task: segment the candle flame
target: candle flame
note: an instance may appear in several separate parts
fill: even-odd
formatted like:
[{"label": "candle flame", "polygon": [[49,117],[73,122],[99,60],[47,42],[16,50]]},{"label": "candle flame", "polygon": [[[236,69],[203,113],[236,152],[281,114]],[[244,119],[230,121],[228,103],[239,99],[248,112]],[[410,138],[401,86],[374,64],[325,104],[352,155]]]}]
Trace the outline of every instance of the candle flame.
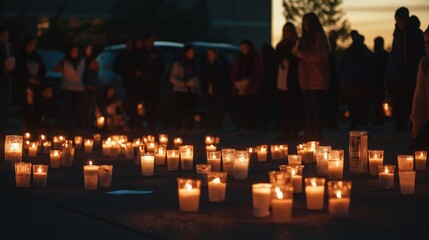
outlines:
[{"label": "candle flame", "polygon": [[28,132],[26,132],[24,136],[26,137],[24,138],[28,138],[27,139],[31,137],[31,134]]},{"label": "candle flame", "polygon": [[59,140],[62,141],[64,140],[64,137],[63,136],[59,136]]},{"label": "candle flame", "polygon": [[424,157],[423,152],[420,152],[420,157]]},{"label": "candle flame", "polygon": [[46,138],[46,136],[42,134],[41,136],[40,134],[40,138],[43,142]]},{"label": "candle flame", "polygon": [[388,174],[386,173],[389,173],[387,166],[386,168],[385,166],[384,173]]},{"label": "candle flame", "polygon": [[316,181],[313,179],[311,180],[311,184],[313,187],[317,187]]},{"label": "candle flame", "polygon": [[336,197],[339,199],[343,197],[342,196],[341,191],[337,191],[336,193]]},{"label": "candle flame", "polygon": [[192,184],[188,183],[185,184],[185,189],[189,191],[192,190]]},{"label": "candle flame", "polygon": [[293,169],[291,171],[292,176],[296,175],[296,171],[297,170]]},{"label": "candle flame", "polygon": [[218,177],[216,177],[212,182],[216,184],[222,183],[221,182],[219,177]]},{"label": "candle flame", "polygon": [[283,194],[280,189],[279,187],[275,187],[275,191],[278,199],[283,199]]},{"label": "candle flame", "polygon": [[88,138],[86,142],[88,144],[90,144],[91,142]]},{"label": "candle flame", "polygon": [[55,156],[59,156],[59,152],[58,151],[54,151],[53,154]]},{"label": "candle flame", "polygon": [[328,158],[328,152],[324,152],[323,156],[325,160]]},{"label": "candle flame", "polygon": [[89,165],[92,165],[92,161],[89,161]]},{"label": "candle flame", "polygon": [[35,148],[36,146],[37,145],[33,142],[31,145],[32,148]]},{"label": "candle flame", "polygon": [[42,173],[43,171],[41,166],[39,166],[37,171],[38,173]]}]

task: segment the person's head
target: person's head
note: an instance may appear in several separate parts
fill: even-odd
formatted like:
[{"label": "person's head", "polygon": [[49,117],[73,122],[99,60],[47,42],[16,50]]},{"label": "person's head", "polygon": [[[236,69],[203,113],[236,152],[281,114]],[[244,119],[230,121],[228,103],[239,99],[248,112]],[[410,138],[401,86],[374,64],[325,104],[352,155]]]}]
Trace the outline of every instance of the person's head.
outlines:
[{"label": "person's head", "polygon": [[426,52],[429,56],[429,24],[428,26],[424,33],[424,37],[425,49]]},{"label": "person's head", "polygon": [[67,54],[70,59],[77,59],[79,55],[79,48],[77,44],[72,43],[72,44],[69,45],[67,50]]},{"label": "person's head", "polygon": [[397,9],[395,13],[395,18],[396,24],[399,29],[404,30],[406,29],[410,18],[409,16],[409,12],[408,8],[405,7],[401,7]]},{"label": "person's head", "polygon": [[253,52],[254,46],[251,40],[250,39],[246,39],[244,40],[240,43],[241,54],[242,53],[244,55],[248,55],[252,50]]},{"label": "person's head", "polygon": [[140,50],[143,49],[144,45],[144,42],[142,37],[140,36],[139,36],[135,38],[133,42],[133,45],[134,49]]},{"label": "person's head", "polygon": [[207,59],[209,63],[214,63],[216,61],[217,57],[217,52],[215,48],[209,48],[207,51]]},{"label": "person's head", "polygon": [[88,57],[92,55],[93,53],[93,45],[89,43],[85,45],[84,49],[84,53],[86,57]]},{"label": "person's head", "polygon": [[323,32],[323,28],[321,24],[319,19],[315,13],[311,12],[310,13],[306,13],[303,17],[302,26],[303,33],[310,33]]},{"label": "person's head", "polygon": [[24,39],[23,44],[23,48],[24,46],[25,53],[30,54],[34,52],[36,48],[36,41],[35,37],[31,35],[27,35]]},{"label": "person's head", "polygon": [[3,42],[4,43],[9,41],[9,35],[10,31],[8,27],[4,24],[0,24],[0,42]]},{"label": "person's head", "polygon": [[358,32],[357,30],[352,30],[350,33],[350,35],[352,39],[353,42],[357,42],[359,33]]},{"label": "person's head", "polygon": [[190,60],[191,60],[191,61],[195,59],[195,51],[193,46],[189,44],[185,44],[185,47],[184,45],[183,51],[185,59]]},{"label": "person's head", "polygon": [[295,25],[291,22],[287,22],[283,27],[282,31],[283,35],[283,40],[290,41],[295,41],[298,37],[298,36]]},{"label": "person's head", "polygon": [[420,28],[421,24],[420,20],[419,19],[416,15],[412,15],[410,18],[410,22],[412,26],[418,29]]},{"label": "person's head", "polygon": [[374,51],[379,51],[384,49],[384,39],[380,36],[379,36],[375,38],[374,41]]}]

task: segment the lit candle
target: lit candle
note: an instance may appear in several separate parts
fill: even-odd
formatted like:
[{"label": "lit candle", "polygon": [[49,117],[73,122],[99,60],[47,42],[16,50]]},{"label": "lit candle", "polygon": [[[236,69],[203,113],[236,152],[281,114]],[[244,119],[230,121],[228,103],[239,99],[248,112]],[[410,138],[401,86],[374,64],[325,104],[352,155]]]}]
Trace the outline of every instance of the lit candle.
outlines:
[{"label": "lit candle", "polygon": [[249,147],[245,149],[248,151],[249,155],[249,161],[253,161],[257,159],[256,150],[257,149],[253,147]]},{"label": "lit candle", "polygon": [[248,175],[249,161],[249,152],[244,150],[237,150],[235,151],[234,162],[234,178],[237,179],[247,179]]},{"label": "lit candle", "polygon": [[206,151],[216,151],[217,147],[214,145],[206,145]]},{"label": "lit candle", "polygon": [[167,167],[168,171],[176,171],[178,170],[179,162],[179,151],[177,150],[167,150]]},{"label": "lit candle", "polygon": [[99,146],[101,145],[102,135],[97,133],[98,134],[93,134],[94,144],[95,146]]},{"label": "lit candle", "polygon": [[192,170],[193,168],[193,146],[191,145],[185,145],[180,147],[180,155],[181,169],[184,170]]},{"label": "lit candle", "polygon": [[279,146],[279,150],[278,150],[280,155],[280,159],[285,160],[283,159],[287,159],[288,155],[288,145],[279,145],[278,148]]},{"label": "lit candle", "polygon": [[85,139],[84,144],[84,152],[87,153],[91,153],[93,149],[94,140],[92,139]]},{"label": "lit candle", "polygon": [[52,144],[52,142],[50,141],[45,141],[42,143],[43,147],[43,153],[45,154],[49,154],[51,150]]},{"label": "lit candle", "polygon": [[384,150],[368,150],[369,164],[370,175],[373,176],[377,176],[379,172],[378,166],[383,164],[383,162]]},{"label": "lit candle", "polygon": [[287,223],[291,222],[292,214],[293,199],[292,198],[292,190],[290,186],[284,186],[282,187],[275,187],[273,192],[272,190],[271,208],[272,210],[272,219],[274,223]]},{"label": "lit candle", "polygon": [[155,155],[155,164],[158,165],[165,165],[166,157],[166,151],[165,147],[159,146],[156,148]]},{"label": "lit candle", "polygon": [[34,165],[33,168],[33,184],[35,188],[46,188],[47,186],[48,167],[48,165]]},{"label": "lit candle", "polygon": [[142,154],[141,157],[141,167],[142,175],[145,176],[153,176],[154,174],[154,155],[152,154]]},{"label": "lit candle", "polygon": [[87,190],[97,190],[98,186],[98,176],[99,166],[95,165],[92,165],[92,161],[90,161],[89,164],[84,166],[84,189]]},{"label": "lit candle", "polygon": [[271,184],[265,183],[254,183],[256,184],[252,184],[252,194],[253,210],[254,216],[259,217],[266,217],[270,215],[270,211],[269,210],[271,203]]},{"label": "lit candle", "polygon": [[397,156],[398,166],[398,170],[401,171],[412,171],[413,169],[414,156],[412,155],[399,155]]},{"label": "lit candle", "polygon": [[103,141],[102,142],[102,152],[103,156],[110,156],[111,146],[112,146],[112,142],[111,138],[109,138]]},{"label": "lit candle", "polygon": [[196,169],[198,178],[201,179],[202,183],[202,185],[207,185],[207,175],[211,170],[211,165],[209,164],[196,164]]},{"label": "lit candle", "polygon": [[146,146],[146,152],[151,153],[153,153],[154,155],[155,151],[155,150],[157,146],[155,142],[149,142]]},{"label": "lit candle", "polygon": [[134,143],[129,142],[125,143],[124,151],[125,155],[125,158],[128,160],[133,160],[135,157],[134,153],[135,155],[133,144]]},{"label": "lit candle", "polygon": [[288,173],[289,171],[292,177],[292,181],[293,191],[295,193],[302,193],[302,171],[304,167],[305,166],[297,166],[295,165],[291,166],[289,165],[287,169]]},{"label": "lit candle", "polygon": [[96,120],[96,124],[97,128],[103,128],[105,123],[105,118],[102,116],[98,117]]},{"label": "lit candle", "polygon": [[282,167],[281,166],[285,166],[283,165],[280,166],[280,171],[272,171],[268,172],[269,178],[270,178],[270,182],[272,186],[283,185],[291,185],[292,183],[292,177],[291,172],[286,170]]},{"label": "lit candle", "polygon": [[222,154],[222,159],[223,171],[227,172],[229,176],[234,176],[234,157],[235,149],[223,149],[221,150]]},{"label": "lit candle", "polygon": [[72,164],[74,159],[74,155],[75,151],[74,146],[73,146],[71,141],[65,141],[62,147],[61,154],[61,166],[68,167],[70,167]]},{"label": "lit candle", "polygon": [[64,136],[54,136],[53,139],[53,148],[56,149],[60,149],[63,141],[65,140]]},{"label": "lit candle", "polygon": [[395,165],[380,165],[378,166],[379,170],[379,182],[380,188],[387,189],[393,188],[394,182],[394,175]]},{"label": "lit candle", "polygon": [[181,211],[188,212],[197,212],[199,208],[200,192],[201,181],[199,180],[178,178],[178,187],[179,203],[179,207]]},{"label": "lit candle", "polygon": [[337,218],[346,218],[349,214],[350,203],[351,181],[328,181],[329,202],[328,207],[329,213],[332,217]]},{"label": "lit candle", "polygon": [[291,154],[289,155],[288,156],[288,163],[290,166],[297,165],[301,165],[302,161],[302,155],[299,155]]},{"label": "lit candle", "polygon": [[75,136],[74,139],[74,144],[76,149],[81,149],[82,147],[83,137],[81,136]]},{"label": "lit candle", "polygon": [[427,156],[427,152],[425,151],[415,151],[416,171],[424,171],[426,168]]},{"label": "lit candle", "polygon": [[305,189],[306,195],[307,208],[310,210],[319,210],[323,209],[324,201],[324,200],[325,178],[306,178],[305,181],[306,185]]},{"label": "lit candle", "polygon": [[257,158],[259,162],[265,162],[267,159],[267,152],[268,146],[266,145],[262,145],[257,147]]},{"label": "lit candle", "polygon": [[205,139],[205,143],[206,145],[210,145],[214,144],[214,139],[216,139],[212,136],[206,136]]},{"label": "lit candle", "polygon": [[30,187],[31,169],[31,163],[25,162],[15,162],[15,173],[16,187],[19,188],[28,188]]},{"label": "lit candle", "polygon": [[400,190],[402,195],[405,195],[414,194],[415,188],[415,171],[399,171],[399,176]]},{"label": "lit candle", "polygon": [[329,179],[342,179],[343,177],[343,161],[342,161],[339,159],[329,159],[328,162],[328,175]]},{"label": "lit candle", "polygon": [[111,165],[101,165],[99,169],[98,176],[98,182],[100,187],[111,187],[112,185],[112,178],[113,166]]},{"label": "lit candle", "polygon": [[208,189],[209,201],[212,202],[222,202],[225,200],[226,184],[227,173],[225,172],[209,172],[208,175]]},{"label": "lit candle", "polygon": [[121,147],[120,148],[120,143],[119,143],[115,141],[111,141],[110,152],[110,157],[115,157],[119,156]]},{"label": "lit candle", "polygon": [[178,137],[176,138],[174,138],[173,143],[174,143],[174,147],[175,149],[179,148],[179,145],[180,147],[183,143],[183,139]]},{"label": "lit candle", "polygon": [[280,149],[279,145],[272,145],[270,146],[271,154],[271,159],[273,160],[277,160],[281,159],[280,150]]},{"label": "lit candle", "polygon": [[211,165],[211,170],[214,171],[220,171],[221,167],[221,151],[207,151],[207,163]]},{"label": "lit candle", "polygon": [[159,134],[159,143],[163,145],[167,145],[168,143],[168,135],[166,134]]},{"label": "lit candle", "polygon": [[61,150],[50,150],[50,164],[51,168],[58,168],[60,167],[61,159]]},{"label": "lit candle", "polygon": [[28,156],[31,157],[35,157],[37,156],[38,144],[35,142],[31,142],[31,143],[28,149]]},{"label": "lit candle", "polygon": [[29,132],[25,132],[24,135],[24,139],[27,140],[31,140],[31,134]]},{"label": "lit candle", "polygon": [[22,160],[23,139],[23,137],[18,135],[7,135],[5,139],[5,145],[4,149],[5,153],[5,161],[10,163],[9,167],[13,167],[13,163],[16,162],[21,162]]},{"label": "lit candle", "polygon": [[316,158],[317,168],[317,172],[319,176],[328,176],[328,154],[331,149],[331,146],[319,146],[316,150]]}]

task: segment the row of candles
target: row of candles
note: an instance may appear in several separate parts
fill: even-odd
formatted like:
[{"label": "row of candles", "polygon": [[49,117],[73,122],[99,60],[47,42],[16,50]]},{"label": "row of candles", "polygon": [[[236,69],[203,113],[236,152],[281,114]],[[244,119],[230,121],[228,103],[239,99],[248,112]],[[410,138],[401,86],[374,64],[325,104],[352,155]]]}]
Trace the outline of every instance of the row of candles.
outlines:
[{"label": "row of candles", "polygon": [[[317,141],[301,144],[297,147],[298,154],[288,155],[288,145],[271,146],[271,159],[287,159],[289,165],[280,165],[281,174],[289,173],[291,177],[282,177],[274,172],[270,172],[271,183],[269,190],[264,190],[271,199],[270,204],[273,214],[273,222],[285,222],[290,221],[290,212],[281,214],[281,221],[276,213],[281,201],[288,199],[292,199],[290,192],[297,193],[302,192],[302,172],[304,167],[302,163],[317,162],[317,171],[319,175],[326,176],[332,180],[338,180],[343,179],[344,151],[340,149],[332,149],[328,146],[319,146]],[[245,150],[225,149],[218,151],[213,144],[206,146],[208,164],[197,164],[197,173],[202,179],[178,179],[179,208],[184,211],[198,211],[199,191],[201,180],[208,182],[209,194],[209,200],[215,202],[224,201],[225,197],[227,175],[232,175],[236,179],[247,179],[250,158],[252,154],[257,156],[257,160],[262,162],[267,160],[268,145],[263,145]],[[144,143],[137,147],[134,143],[133,157],[139,160],[134,162],[141,166],[142,176],[152,176],[154,172],[154,165],[164,165],[167,159],[167,169],[171,171],[178,170],[179,160],[182,170],[193,170],[193,145],[179,145],[179,150],[174,149],[164,150],[167,142],[158,146],[152,140],[146,141],[146,148]],[[328,187],[330,199],[329,210],[332,215],[343,217],[347,215],[350,198],[351,182],[346,181],[328,181]],[[379,175],[380,188],[392,188],[393,184],[395,165],[383,165],[383,150],[368,150],[370,175]],[[106,187],[111,186],[113,166],[109,165],[98,166],[90,164],[84,167],[85,190],[96,190],[98,185]],[[406,194],[414,193],[415,173],[413,169],[414,155],[398,155],[398,164],[401,193]],[[320,207],[320,200],[312,200],[315,191],[312,187],[325,187],[325,178],[309,178],[305,179],[308,209],[315,209],[315,204]],[[29,187],[29,181],[32,167],[23,167],[26,163],[17,163],[15,167],[17,187]],[[44,185],[40,183],[40,175],[47,175],[47,165],[33,165],[33,180],[35,187],[46,186],[46,179]],[[255,216],[265,216],[268,210],[260,211],[257,186],[269,186],[263,182],[258,185],[252,185]],[[416,165],[416,170],[425,170],[427,153],[420,151],[415,153]],[[290,179],[290,184],[282,185],[277,184],[275,179]],[[51,150],[51,167],[59,166],[53,162],[56,150]],[[63,140],[62,146],[73,145],[72,141]],[[102,143],[112,141],[110,137]],[[224,172],[220,172],[222,162]],[[331,203],[331,196],[333,201],[339,204]],[[336,188],[343,188],[341,192]],[[138,151],[135,157],[136,146]],[[286,210],[284,206],[279,209]],[[319,204],[311,203],[315,201]]]}]

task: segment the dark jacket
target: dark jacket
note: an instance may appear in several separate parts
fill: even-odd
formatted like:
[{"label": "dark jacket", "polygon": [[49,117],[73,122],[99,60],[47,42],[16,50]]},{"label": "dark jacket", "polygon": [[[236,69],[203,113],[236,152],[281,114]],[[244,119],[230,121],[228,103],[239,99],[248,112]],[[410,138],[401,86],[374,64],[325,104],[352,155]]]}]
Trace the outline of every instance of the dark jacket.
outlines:
[{"label": "dark jacket", "polygon": [[275,51],[275,55],[276,61],[279,67],[282,64],[285,59],[289,62],[289,65],[287,77],[287,81],[288,91],[299,91],[298,70],[298,65],[299,59],[293,54],[292,53],[292,48],[296,45],[285,41],[282,41],[277,44]]},{"label": "dark jacket", "polygon": [[210,95],[209,92],[209,87],[211,84],[212,88],[212,95],[221,96],[224,92],[224,90],[226,86],[225,77],[225,70],[224,66],[220,63],[221,62],[217,60],[213,63],[206,63],[203,67],[200,76],[200,81],[202,93],[205,95]]},{"label": "dark jacket", "polygon": [[249,84],[246,89],[245,92],[246,95],[256,95],[260,93],[261,80],[262,68],[262,60],[260,54],[256,50],[252,50],[246,55],[240,52],[236,57],[232,65],[231,76],[231,80],[233,83],[244,80],[249,80]]}]

